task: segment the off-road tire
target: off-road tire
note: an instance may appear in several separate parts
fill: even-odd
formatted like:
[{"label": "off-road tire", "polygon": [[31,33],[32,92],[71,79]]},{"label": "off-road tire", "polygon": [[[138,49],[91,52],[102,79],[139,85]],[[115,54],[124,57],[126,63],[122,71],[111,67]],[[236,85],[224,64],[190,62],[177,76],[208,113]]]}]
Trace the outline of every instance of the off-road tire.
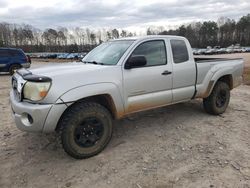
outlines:
[{"label": "off-road tire", "polygon": [[[230,100],[230,90],[229,86],[225,82],[219,81],[215,84],[215,85],[211,93],[208,97],[203,99],[203,105],[206,112],[213,115],[218,115],[224,113],[226,110]],[[223,92],[223,103],[218,103],[219,97],[221,97],[221,96]]]},{"label": "off-road tire", "polygon": [[[88,158],[93,156],[99,153],[106,147],[110,140],[112,136],[113,125],[112,124],[112,117],[110,113],[106,108],[99,104],[94,102],[80,102],[75,104],[66,111],[59,123],[59,126],[62,127],[62,131],[61,135],[62,145],[66,153],[67,153],[74,158],[79,159]],[[77,127],[81,126],[82,122],[84,122],[86,118],[97,118],[101,122],[103,129],[103,133],[101,137],[93,146],[89,147],[84,147],[80,146],[75,139],[75,132]]]}]

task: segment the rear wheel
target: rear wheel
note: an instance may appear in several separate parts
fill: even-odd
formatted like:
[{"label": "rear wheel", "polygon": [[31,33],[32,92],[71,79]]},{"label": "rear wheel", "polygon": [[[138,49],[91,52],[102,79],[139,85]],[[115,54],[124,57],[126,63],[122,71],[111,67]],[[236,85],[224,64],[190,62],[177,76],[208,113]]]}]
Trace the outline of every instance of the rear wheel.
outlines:
[{"label": "rear wheel", "polygon": [[63,147],[66,153],[75,158],[79,159],[91,157],[97,154],[103,150],[109,142],[111,138],[112,134],[112,118],[109,112],[106,108],[99,104],[92,102],[80,102],[71,107],[64,115],[61,121],[61,125],[59,125],[63,127],[61,138]]},{"label": "rear wheel", "polygon": [[11,75],[13,75],[16,71],[17,70],[21,68],[21,66],[17,64],[13,64],[15,65],[11,65],[9,69],[10,76]]},{"label": "rear wheel", "polygon": [[230,89],[228,85],[224,82],[218,81],[214,87],[212,93],[207,98],[203,99],[203,105],[206,112],[210,114],[216,115],[221,114],[225,112],[230,100]]}]

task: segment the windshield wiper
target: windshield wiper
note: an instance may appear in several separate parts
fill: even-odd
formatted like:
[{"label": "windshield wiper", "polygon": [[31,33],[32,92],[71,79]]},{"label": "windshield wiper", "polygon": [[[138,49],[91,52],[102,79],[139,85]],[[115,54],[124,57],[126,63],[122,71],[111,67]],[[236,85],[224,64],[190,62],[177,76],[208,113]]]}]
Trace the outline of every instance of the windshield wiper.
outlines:
[{"label": "windshield wiper", "polygon": [[105,65],[103,63],[94,61],[83,61],[83,63],[87,63],[99,65]]}]

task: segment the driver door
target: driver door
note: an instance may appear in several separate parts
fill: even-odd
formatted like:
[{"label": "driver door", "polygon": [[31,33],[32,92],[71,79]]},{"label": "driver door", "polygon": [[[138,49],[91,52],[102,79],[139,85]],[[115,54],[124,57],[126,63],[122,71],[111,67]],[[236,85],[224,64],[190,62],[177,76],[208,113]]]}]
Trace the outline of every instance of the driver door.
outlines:
[{"label": "driver door", "polygon": [[168,61],[166,45],[165,46],[166,40],[149,40],[151,41],[142,42],[135,48],[130,57],[135,56],[142,55],[146,57],[147,63],[145,66],[128,69],[123,69],[124,98],[125,100],[125,110],[126,114],[139,111],[156,107],[163,106],[172,102],[172,64]]}]

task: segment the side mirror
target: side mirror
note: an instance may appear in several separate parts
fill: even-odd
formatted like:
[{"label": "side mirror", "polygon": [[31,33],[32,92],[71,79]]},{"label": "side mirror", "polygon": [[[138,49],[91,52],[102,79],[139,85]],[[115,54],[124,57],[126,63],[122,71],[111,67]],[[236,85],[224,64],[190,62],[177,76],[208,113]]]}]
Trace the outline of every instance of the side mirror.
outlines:
[{"label": "side mirror", "polygon": [[124,68],[127,69],[129,69],[137,67],[142,67],[146,65],[147,63],[147,61],[145,57],[146,56],[140,55],[136,56],[131,56],[126,63]]}]

